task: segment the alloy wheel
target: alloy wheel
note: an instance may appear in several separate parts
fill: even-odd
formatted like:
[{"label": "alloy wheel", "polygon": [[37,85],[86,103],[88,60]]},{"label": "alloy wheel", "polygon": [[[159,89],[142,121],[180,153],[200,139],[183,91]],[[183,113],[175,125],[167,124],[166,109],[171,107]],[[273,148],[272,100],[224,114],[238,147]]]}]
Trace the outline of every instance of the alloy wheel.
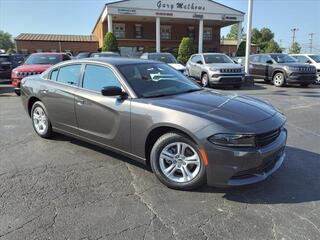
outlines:
[{"label": "alloy wheel", "polygon": [[32,115],[33,122],[35,129],[36,130],[38,134],[42,135],[46,133],[48,129],[48,120],[46,115],[43,109],[39,106],[38,106],[34,109],[33,113],[33,117]]},{"label": "alloy wheel", "polygon": [[282,86],[284,82],[284,77],[282,73],[277,73],[274,77],[273,81],[275,86]]},{"label": "alloy wheel", "polygon": [[208,80],[209,82],[208,77],[208,75],[206,74],[205,73],[202,77],[202,83],[203,87],[207,87],[208,85]]},{"label": "alloy wheel", "polygon": [[200,171],[201,165],[201,161],[199,155],[195,149],[187,143],[181,142],[176,142],[168,145],[161,151],[160,156],[159,162],[160,168],[163,174],[169,179],[174,182],[180,183],[184,183],[189,182],[196,178]]}]

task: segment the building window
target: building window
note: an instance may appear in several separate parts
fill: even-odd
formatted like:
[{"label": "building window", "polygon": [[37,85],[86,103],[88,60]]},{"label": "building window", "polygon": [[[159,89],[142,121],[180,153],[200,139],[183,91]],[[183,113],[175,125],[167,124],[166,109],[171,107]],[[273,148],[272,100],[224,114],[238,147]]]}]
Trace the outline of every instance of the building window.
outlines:
[{"label": "building window", "polygon": [[161,26],[161,39],[164,40],[170,40],[171,38],[171,26],[169,26],[163,25],[165,26]]},{"label": "building window", "polygon": [[195,27],[194,26],[190,26],[189,25],[187,34],[189,38],[195,39]]},{"label": "building window", "polygon": [[140,39],[143,38],[143,28],[141,24],[135,24],[135,37],[136,39]]},{"label": "building window", "polygon": [[125,24],[114,24],[113,28],[114,30],[114,34],[117,39],[125,38]]},{"label": "building window", "polygon": [[204,30],[203,37],[204,41],[209,41],[213,39],[213,38],[212,34],[213,36],[212,29],[213,28],[204,28]]}]

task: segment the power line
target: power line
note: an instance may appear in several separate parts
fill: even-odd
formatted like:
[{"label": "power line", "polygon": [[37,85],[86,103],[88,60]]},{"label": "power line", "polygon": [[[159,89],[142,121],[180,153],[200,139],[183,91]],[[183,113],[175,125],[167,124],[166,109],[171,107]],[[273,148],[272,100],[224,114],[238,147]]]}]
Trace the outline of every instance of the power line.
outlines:
[{"label": "power line", "polygon": [[309,46],[310,52],[311,54],[313,51],[313,37],[315,34],[316,33],[311,33],[309,34],[310,38],[309,40],[310,40]]}]

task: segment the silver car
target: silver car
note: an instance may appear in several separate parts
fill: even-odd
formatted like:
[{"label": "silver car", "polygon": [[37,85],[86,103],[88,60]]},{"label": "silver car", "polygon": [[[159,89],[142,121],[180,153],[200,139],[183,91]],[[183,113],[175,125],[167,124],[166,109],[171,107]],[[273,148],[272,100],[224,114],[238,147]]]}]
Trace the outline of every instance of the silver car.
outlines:
[{"label": "silver car", "polygon": [[205,87],[211,87],[217,85],[229,86],[233,86],[236,88],[240,88],[244,80],[245,72],[244,74],[244,69],[240,64],[236,64],[231,58],[224,54],[214,53],[206,53],[204,54],[198,54],[192,55],[186,65],[187,69],[187,74],[191,77],[201,80],[202,85]]},{"label": "silver car", "polygon": [[49,138],[55,132],[71,136],[119,153],[151,166],[152,170],[162,183],[174,189],[191,189],[199,187],[206,182],[211,186],[235,186],[253,183],[264,180],[278,169],[284,161],[287,132],[284,126],[286,118],[273,107],[259,100],[248,97],[233,95],[226,95],[200,87],[181,73],[161,62],[120,58],[93,58],[66,62],[54,66],[41,75],[24,78],[22,82],[21,95],[24,107],[31,118],[35,133],[44,138]]}]

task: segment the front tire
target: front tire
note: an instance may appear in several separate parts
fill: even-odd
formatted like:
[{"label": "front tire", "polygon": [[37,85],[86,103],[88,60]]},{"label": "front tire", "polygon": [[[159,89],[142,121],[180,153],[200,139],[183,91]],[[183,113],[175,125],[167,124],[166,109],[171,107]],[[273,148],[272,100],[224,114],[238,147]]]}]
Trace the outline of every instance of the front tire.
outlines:
[{"label": "front tire", "polygon": [[282,72],[279,72],[275,74],[273,78],[273,84],[277,87],[283,87],[285,85],[286,81],[285,76]]},{"label": "front tire", "polygon": [[208,74],[204,73],[201,78],[201,82],[203,87],[210,87],[210,84]]},{"label": "front tire", "polygon": [[171,132],[162,136],[157,140],[152,149],[150,158],[151,168],[159,180],[169,188],[180,190],[192,190],[200,187],[206,182],[205,167],[199,148],[195,143],[185,136],[179,133]]},{"label": "front tire", "polygon": [[33,127],[36,132],[40,137],[45,138],[50,138],[52,135],[52,126],[50,121],[48,117],[46,109],[42,102],[38,101],[34,103],[31,110],[31,116]]}]

